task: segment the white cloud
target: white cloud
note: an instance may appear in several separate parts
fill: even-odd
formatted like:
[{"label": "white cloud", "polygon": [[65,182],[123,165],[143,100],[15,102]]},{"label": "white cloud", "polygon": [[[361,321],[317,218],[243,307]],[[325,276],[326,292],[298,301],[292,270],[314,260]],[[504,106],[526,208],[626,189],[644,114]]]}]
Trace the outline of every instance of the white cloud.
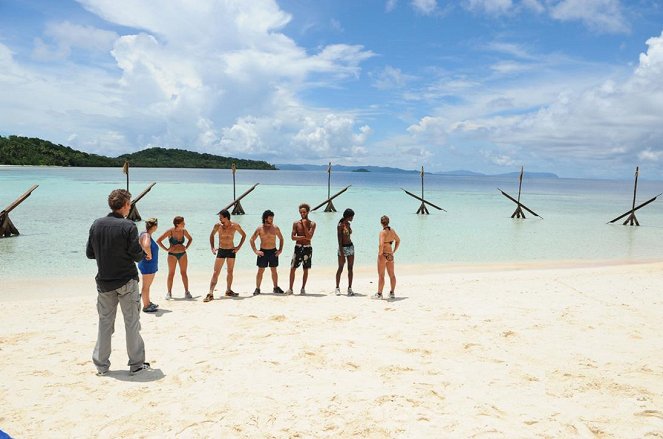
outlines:
[{"label": "white cloud", "polygon": [[648,162],[646,161],[653,162],[657,162],[663,158],[663,150],[654,151],[650,148],[648,148],[638,153],[638,157],[641,161]]},{"label": "white cloud", "polygon": [[437,8],[437,0],[411,0],[412,7],[418,12],[425,15],[429,15],[435,12]]},{"label": "white cloud", "polygon": [[521,0],[521,4],[524,8],[532,11],[539,14],[545,12],[545,8],[542,3],[538,0]]},{"label": "white cloud", "polygon": [[[483,84],[479,90],[467,96],[467,103],[443,106],[436,112],[445,116],[426,116],[407,130],[415,137],[460,137],[466,139],[466,143],[478,145],[494,145],[495,149],[483,156],[497,164],[517,160],[523,161],[526,157],[551,163],[563,161],[578,170],[585,166],[585,172],[599,174],[604,171],[596,163],[630,166],[636,159],[656,161],[663,155],[663,125],[659,122],[663,109],[663,34],[647,41],[648,50],[640,55],[639,65],[626,77],[605,78],[581,89],[573,88],[560,92],[560,84],[543,85],[542,78],[528,86],[521,82],[519,92],[515,93],[506,88],[492,89]],[[494,113],[494,109],[486,104],[491,101],[509,107],[511,111]],[[550,93],[557,89],[556,96]]]},{"label": "white cloud", "polygon": [[68,22],[48,23],[44,31],[44,36],[53,43],[49,44],[41,38],[35,38],[35,49],[33,53],[34,58],[41,60],[63,59],[68,57],[71,53],[72,49],[80,49],[91,52],[108,53],[112,47],[114,42],[119,36],[114,32],[96,28],[91,26],[84,26],[75,24]]},{"label": "white cloud", "polygon": [[405,87],[409,80],[414,78],[410,75],[404,74],[400,69],[390,66],[386,66],[383,70],[374,76],[373,86],[382,90]]},{"label": "white cloud", "polygon": [[511,0],[464,0],[461,4],[464,8],[474,13],[493,15],[517,14],[523,11],[528,11],[538,14],[548,14],[551,18],[561,21],[579,21],[595,32],[602,33],[624,33],[629,31],[629,25],[622,11],[620,0],[547,0],[543,2],[539,0],[520,0],[519,4]]},{"label": "white cloud", "polygon": [[396,8],[397,4],[397,0],[387,0],[385,4],[385,10],[386,12],[390,12],[392,11]]},{"label": "white cloud", "polygon": [[563,0],[550,8],[550,15],[554,18],[563,21],[581,21],[595,31],[609,33],[619,33],[628,32],[629,27],[622,13],[619,0]]},{"label": "white cloud", "polygon": [[[11,112],[2,111],[4,127],[14,133],[28,133],[60,142],[70,139],[72,146],[93,152],[123,153],[149,146],[177,146],[218,153],[231,151],[237,154],[274,157],[294,144],[310,157],[347,154],[354,148],[360,152],[371,129],[357,122],[355,114],[309,107],[298,98],[301,91],[314,87],[325,87],[360,77],[361,63],[375,55],[357,45],[330,44],[309,52],[280,31],[292,19],[272,0],[230,0],[170,1],[157,7],[149,0],[79,0],[85,8],[108,22],[109,26],[122,26],[137,30],[122,34],[70,23],[49,24],[35,44],[35,53],[48,67],[38,70],[18,64],[7,47],[0,45],[0,90],[5,108],[12,108]],[[106,55],[95,67],[60,60],[72,54],[76,49]]]},{"label": "white cloud", "polygon": [[425,116],[417,123],[407,128],[408,133],[410,133],[415,140],[421,143],[428,143],[438,145],[445,145],[448,136],[449,128],[449,121],[442,117],[437,117]]},{"label": "white cloud", "polygon": [[512,0],[463,0],[463,6],[467,9],[473,12],[485,13],[490,14],[503,14],[508,12],[512,9],[513,5]]}]

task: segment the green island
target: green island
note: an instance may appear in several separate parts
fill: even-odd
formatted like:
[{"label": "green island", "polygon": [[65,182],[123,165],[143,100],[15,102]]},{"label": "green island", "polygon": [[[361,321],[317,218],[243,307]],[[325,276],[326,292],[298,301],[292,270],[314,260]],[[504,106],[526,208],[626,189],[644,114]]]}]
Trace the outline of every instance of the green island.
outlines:
[{"label": "green island", "polygon": [[122,166],[127,159],[132,167],[177,168],[203,168],[230,169],[233,163],[240,169],[277,170],[275,166],[264,161],[259,161],[220,156],[211,154],[194,152],[181,149],[175,149],[156,147],[149,148],[130,154],[124,154],[114,158],[82,152],[67,146],[52,143],[46,140],[11,135],[7,137],[0,136],[0,165],[23,165],[46,166],[81,167],[109,167]]}]

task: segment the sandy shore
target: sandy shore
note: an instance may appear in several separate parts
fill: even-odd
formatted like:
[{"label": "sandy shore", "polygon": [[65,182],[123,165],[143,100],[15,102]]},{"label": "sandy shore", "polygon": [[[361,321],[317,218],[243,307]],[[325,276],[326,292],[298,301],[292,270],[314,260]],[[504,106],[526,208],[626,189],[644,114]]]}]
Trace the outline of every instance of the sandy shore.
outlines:
[{"label": "sandy shore", "polygon": [[[98,327],[92,279],[25,281],[2,286],[22,293],[5,295],[0,307],[0,429],[17,438],[66,437],[358,437],[382,438],[445,437],[605,437],[628,438],[663,437],[663,263],[598,267],[538,269],[435,269],[413,266],[400,270],[397,301],[372,301],[367,297],[376,290],[373,268],[357,271],[354,289],[362,295],[353,298],[330,295],[333,268],[313,268],[307,297],[251,296],[253,273],[238,273],[235,289],[244,297],[202,303],[210,273],[191,274],[195,301],[163,300],[165,273],[159,272],[152,299],[161,305],[158,315],[142,314],[143,336],[154,371],[133,377],[127,373],[123,323],[118,312],[110,375],[97,378],[91,357]],[[177,278],[175,296],[182,296]]]}]

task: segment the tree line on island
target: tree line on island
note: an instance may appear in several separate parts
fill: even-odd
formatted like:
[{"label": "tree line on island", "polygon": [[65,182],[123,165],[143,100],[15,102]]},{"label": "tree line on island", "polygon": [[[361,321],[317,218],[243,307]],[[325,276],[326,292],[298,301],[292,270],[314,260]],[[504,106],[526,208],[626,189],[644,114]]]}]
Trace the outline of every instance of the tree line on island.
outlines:
[{"label": "tree line on island", "polygon": [[157,147],[148,148],[144,150],[129,154],[124,154],[114,158],[79,151],[67,146],[60,145],[38,138],[31,138],[11,135],[7,137],[0,136],[0,165],[23,165],[77,167],[111,167],[122,166],[127,159],[133,167],[176,168],[201,168],[230,169],[233,163],[239,168],[246,169],[275,170],[275,166],[264,161],[248,160],[189,151],[181,149],[172,149]]}]

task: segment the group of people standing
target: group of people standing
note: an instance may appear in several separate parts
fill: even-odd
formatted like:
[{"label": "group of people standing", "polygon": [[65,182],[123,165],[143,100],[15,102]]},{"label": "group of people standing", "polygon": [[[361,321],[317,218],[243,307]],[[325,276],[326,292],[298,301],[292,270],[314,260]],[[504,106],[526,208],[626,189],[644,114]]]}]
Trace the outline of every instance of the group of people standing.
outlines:
[{"label": "group of people standing", "polygon": [[[93,357],[99,375],[105,375],[110,365],[110,343],[118,302],[121,307],[125,321],[130,374],[149,369],[149,364],[145,363],[144,344],[139,332],[140,301],[144,313],[158,312],[158,305],[150,301],[150,289],[157,271],[159,247],[168,253],[167,301],[172,299],[172,290],[175,273],[178,265],[184,287],[186,299],[194,299],[189,290],[187,271],[188,264],[187,251],[193,241],[185,226],[184,217],[176,216],[171,227],[155,241],[153,235],[158,227],[158,219],[150,218],[145,221],[145,231],[138,236],[136,224],[126,218],[131,208],[131,193],[122,189],[116,189],[107,197],[111,213],[95,221],[90,229],[86,252],[88,258],[96,259],[98,268],[96,279],[98,294],[99,331]],[[274,294],[292,295],[294,288],[296,269],[303,266],[303,274],[300,294],[305,296],[309,270],[312,265],[312,241],[317,224],[309,219],[310,206],[303,202],[299,207],[300,219],[292,224],[291,239],[296,242],[290,266],[289,287],[285,292],[279,287],[277,269],[284,244],[284,238],[279,227],[274,224],[274,212],[267,210],[262,214],[262,223],[254,232],[249,240],[251,247],[257,258],[256,286],[253,295],[260,295],[262,279],[266,268],[270,268]],[[236,256],[248,236],[239,224],[231,221],[231,214],[225,209],[219,213],[219,222],[214,225],[209,237],[210,249],[215,256],[214,270],[204,302],[214,301],[214,291],[224,264],[226,265],[226,285],[225,296],[233,297],[239,296],[232,290],[233,274]],[[377,257],[378,277],[378,291],[371,298],[382,299],[386,272],[390,280],[389,298],[395,298],[394,254],[400,245],[400,237],[389,225],[389,218],[382,215]],[[355,250],[351,237],[354,211],[347,208],[337,226],[338,258],[335,293],[341,295],[340,283],[344,267],[347,262],[348,283],[347,296],[355,296],[352,286]],[[136,263],[143,277],[143,283],[139,293]],[[240,242],[235,246],[235,234],[240,235]],[[255,243],[259,239],[259,248]]]},{"label": "group of people standing", "polygon": [[[256,285],[253,295],[260,295],[262,281],[265,269],[269,268],[273,285],[273,294],[293,295],[296,269],[303,266],[303,276],[300,294],[305,296],[309,270],[312,265],[312,241],[317,224],[309,219],[310,206],[303,202],[298,209],[301,218],[292,224],[291,239],[296,242],[290,266],[289,287],[285,292],[279,285],[277,268],[284,244],[284,238],[279,227],[274,224],[274,212],[267,210],[262,214],[262,223],[254,232],[249,241],[252,249],[257,257]],[[155,241],[152,237],[159,223],[155,217],[145,221],[146,230],[138,237],[146,256],[138,265],[144,280],[141,291],[144,312],[157,312],[158,306],[150,301],[150,288],[157,268],[158,246],[168,253],[168,270],[166,300],[172,299],[173,280],[178,264],[187,299],[192,299],[188,284],[186,251],[193,241],[186,228],[183,216],[175,216],[173,225]],[[219,221],[214,225],[209,238],[210,250],[216,258],[208,293],[203,301],[208,302],[214,300],[214,292],[224,265],[226,265],[226,287],[224,295],[228,297],[236,297],[240,295],[232,290],[233,276],[236,255],[244,245],[247,234],[238,223],[231,221],[231,214],[225,209],[219,212]],[[378,261],[378,291],[373,297],[377,299],[381,298],[385,282],[385,270],[389,276],[391,282],[390,299],[395,297],[394,289],[396,280],[393,267],[393,254],[401,243],[398,235],[389,226],[389,218],[385,215],[380,219],[384,230],[380,231]],[[337,226],[338,248],[338,266],[335,291],[336,295],[341,295],[340,284],[343,270],[347,262],[348,282],[347,296],[356,295],[352,289],[354,257],[354,246],[351,239],[352,230],[351,223],[354,218],[354,211],[347,208]],[[235,235],[239,235],[239,243],[235,244]],[[169,247],[165,246],[164,241],[169,242]]]}]

